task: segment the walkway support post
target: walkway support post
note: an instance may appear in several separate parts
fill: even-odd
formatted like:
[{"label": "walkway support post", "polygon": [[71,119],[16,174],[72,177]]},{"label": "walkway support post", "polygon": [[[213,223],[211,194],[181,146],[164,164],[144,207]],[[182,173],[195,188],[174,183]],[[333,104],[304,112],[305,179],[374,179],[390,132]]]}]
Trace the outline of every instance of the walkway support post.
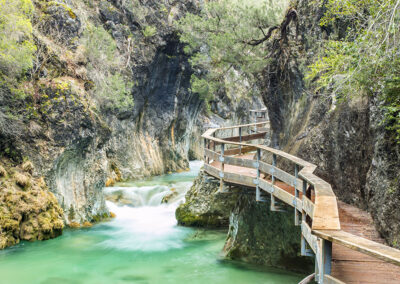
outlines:
[{"label": "walkway support post", "polygon": [[221,146],[220,161],[221,165],[220,176],[220,192],[224,192],[224,160],[224,156],[225,144],[222,143]]},{"label": "walkway support post", "polygon": [[[272,177],[272,186],[271,197],[271,201],[270,210],[273,211],[278,211],[278,208],[276,208],[274,192],[275,178],[274,171],[276,170],[273,168],[271,173]],[[277,158],[276,154],[273,154],[273,158],[272,165],[274,167],[276,167],[277,162]]]},{"label": "walkway support post", "polygon": [[299,198],[299,192],[297,184],[298,175],[299,169],[298,171],[298,166],[296,163],[295,168],[295,179],[294,183],[295,193],[294,203],[295,219],[295,225],[297,226],[301,225],[299,223],[299,212],[297,208],[297,198]]},{"label": "walkway support post", "polygon": [[[306,240],[302,232],[301,237],[301,255],[304,256],[314,256],[308,250],[307,252],[307,247]],[[307,181],[303,179],[302,182],[302,191],[303,201],[306,197],[307,183]],[[306,223],[306,213],[303,207],[302,212],[302,220],[301,224]]]},{"label": "walkway support post", "polygon": [[[239,142],[242,143],[242,127],[239,127]],[[242,153],[242,147],[243,146],[239,145],[240,152],[240,156]]]},{"label": "walkway support post", "polygon": [[320,239],[321,243],[321,252],[320,259],[318,283],[320,284],[324,284],[324,275],[330,275],[331,273],[332,250],[332,243],[329,241],[322,239]]},{"label": "walkway support post", "polygon": [[204,142],[204,161],[207,165],[208,164],[207,159],[206,151],[207,147],[207,140],[205,137]]},{"label": "walkway support post", "polygon": [[[216,144],[213,140],[212,144],[213,142],[213,151],[216,152]],[[214,139],[216,136],[215,131],[213,134]]]},{"label": "walkway support post", "polygon": [[257,149],[257,155],[256,153],[257,159],[257,179],[255,180],[256,188],[256,201],[262,201],[261,199],[261,195],[259,186],[260,174],[260,168],[261,150],[259,149]]}]

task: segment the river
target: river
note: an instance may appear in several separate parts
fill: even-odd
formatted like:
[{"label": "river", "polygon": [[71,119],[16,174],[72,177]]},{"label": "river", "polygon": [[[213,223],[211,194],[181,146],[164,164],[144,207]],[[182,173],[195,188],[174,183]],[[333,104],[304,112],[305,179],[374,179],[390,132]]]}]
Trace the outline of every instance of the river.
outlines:
[{"label": "river", "polygon": [[[220,254],[227,232],[211,230],[201,230],[177,226],[174,212],[179,203],[183,201],[185,192],[189,189],[201,166],[200,161],[190,163],[190,171],[155,177],[140,181],[120,183],[114,187],[103,189],[115,202],[107,201],[107,206],[117,216],[110,221],[98,224],[90,228],[75,230],[66,229],[61,237],[43,242],[22,242],[18,245],[0,252],[0,284],[78,284],[125,283],[154,284],[158,283],[211,284],[261,283],[268,284],[297,283],[303,276],[285,271],[274,269],[268,269],[222,260]],[[173,191],[177,193],[170,204],[161,204],[162,198]]]}]

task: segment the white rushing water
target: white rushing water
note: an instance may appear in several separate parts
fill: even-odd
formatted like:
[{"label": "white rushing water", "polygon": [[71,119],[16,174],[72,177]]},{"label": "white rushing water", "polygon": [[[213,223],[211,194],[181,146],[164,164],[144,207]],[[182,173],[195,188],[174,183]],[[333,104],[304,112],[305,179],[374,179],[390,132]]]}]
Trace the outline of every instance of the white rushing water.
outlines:
[{"label": "white rushing water", "polygon": [[[107,195],[117,195],[120,200],[116,203],[107,200],[107,205],[111,212],[115,213],[118,217],[107,225],[113,229],[107,231],[113,236],[99,245],[116,249],[135,251],[164,251],[173,248],[179,248],[184,246],[184,237],[188,234],[189,230],[178,226],[175,217],[175,211],[179,204],[183,202],[185,194],[192,184],[192,181],[185,181],[196,176],[202,164],[200,161],[190,162],[190,171],[185,173],[175,174],[168,175],[173,183],[168,183],[168,179],[164,179],[161,184],[150,185],[130,183],[121,184],[124,186],[118,186],[104,189]],[[168,204],[162,204],[162,198],[174,192],[174,196]]]},{"label": "white rushing water", "polygon": [[[111,199],[107,204],[112,212],[116,213],[117,217],[111,221],[98,224],[92,227],[79,230],[65,230],[61,237],[44,242],[22,242],[16,246],[0,252],[0,284],[123,284],[127,283],[144,284],[178,284],[182,283],[201,284],[207,283],[224,284],[241,284],[245,283],[264,284],[296,284],[304,276],[278,270],[260,270],[219,260],[218,256],[225,242],[226,232],[203,230],[179,227],[175,218],[175,210],[180,202],[184,201],[184,194],[190,187],[202,164],[198,162],[191,162],[191,171],[177,174],[164,175],[140,181],[120,183],[116,187],[104,189]],[[176,193],[170,204],[160,204],[163,197],[170,194],[172,190]]]}]

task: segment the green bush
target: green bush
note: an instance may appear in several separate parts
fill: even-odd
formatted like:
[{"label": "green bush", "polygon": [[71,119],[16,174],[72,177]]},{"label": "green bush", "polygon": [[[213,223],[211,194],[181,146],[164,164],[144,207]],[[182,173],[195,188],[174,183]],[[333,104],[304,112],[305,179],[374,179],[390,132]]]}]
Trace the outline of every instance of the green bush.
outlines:
[{"label": "green bush", "polygon": [[396,0],[379,1],[375,0],[327,0],[326,5],[327,11],[321,21],[321,25],[333,25],[337,23],[351,23],[346,38],[339,40],[329,40],[321,56],[311,67],[307,79],[317,81],[317,88],[333,87],[335,95],[339,98],[350,98],[356,95],[368,95],[377,98],[383,102],[382,108],[385,113],[385,120],[386,128],[394,133],[396,140],[400,143],[400,51],[400,34],[399,30],[400,20],[400,2]]},{"label": "green bush", "polygon": [[157,31],[156,27],[152,26],[146,26],[144,30],[142,31],[144,36],[145,37],[147,38],[156,35]]},{"label": "green bush", "polygon": [[88,74],[95,85],[93,93],[101,107],[109,109],[126,109],[133,106],[133,98],[131,94],[132,83],[127,75],[123,75],[120,70],[124,69],[122,58],[118,51],[116,43],[109,33],[101,26],[89,26],[84,33],[83,40],[86,50],[85,54],[89,62],[88,65]]},{"label": "green bush", "polygon": [[36,51],[36,47],[33,42],[32,37],[32,29],[31,18],[34,8],[32,2],[29,0],[0,0],[0,72],[10,76],[19,76],[24,72],[30,68],[32,68],[33,54]]}]

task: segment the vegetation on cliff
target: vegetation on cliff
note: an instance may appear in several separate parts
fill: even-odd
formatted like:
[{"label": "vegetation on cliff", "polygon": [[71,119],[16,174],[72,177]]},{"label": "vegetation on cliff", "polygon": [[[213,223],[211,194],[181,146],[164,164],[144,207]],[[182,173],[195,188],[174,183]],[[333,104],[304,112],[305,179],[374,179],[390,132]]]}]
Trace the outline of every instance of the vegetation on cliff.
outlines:
[{"label": "vegetation on cliff", "polygon": [[7,73],[13,76],[21,76],[23,72],[32,67],[33,54],[36,50],[36,47],[33,42],[31,18],[32,18],[34,8],[32,2],[29,0],[0,0],[0,73]]},{"label": "vegetation on cliff", "polygon": [[336,40],[328,39],[321,56],[311,67],[308,78],[318,82],[319,87],[332,87],[336,96],[339,100],[361,95],[368,95],[380,98],[383,102],[382,106],[385,111],[386,123],[387,128],[395,133],[398,143],[400,143],[400,41],[399,33],[400,4],[398,0],[379,1],[373,0],[345,0],[339,1],[329,0],[326,6],[327,11],[319,24],[325,27],[343,25],[347,27],[345,36]]}]

